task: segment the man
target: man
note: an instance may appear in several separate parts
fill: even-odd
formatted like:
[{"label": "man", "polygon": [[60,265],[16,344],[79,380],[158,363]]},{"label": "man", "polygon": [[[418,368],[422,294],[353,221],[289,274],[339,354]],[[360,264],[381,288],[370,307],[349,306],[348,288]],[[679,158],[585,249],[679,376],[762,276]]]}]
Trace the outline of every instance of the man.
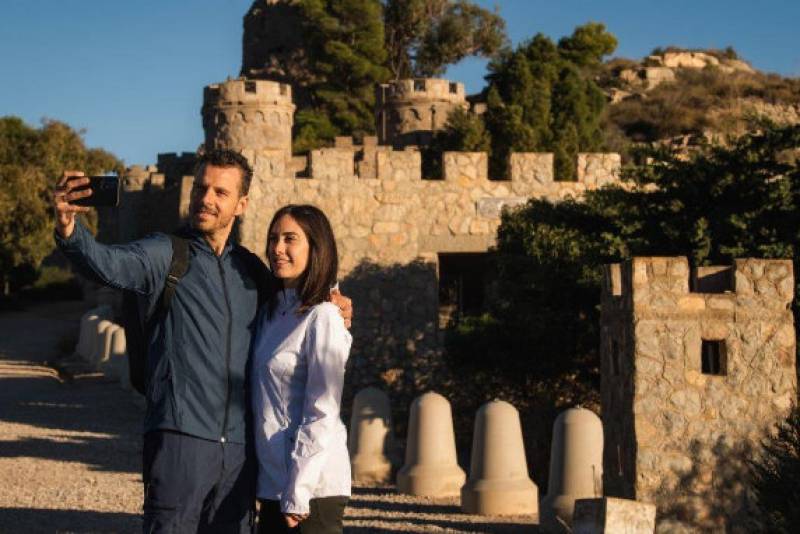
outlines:
[{"label": "man", "polygon": [[[252,171],[244,156],[229,150],[212,150],[199,157],[190,203],[189,269],[179,282],[166,315],[154,325],[148,348],[143,460],[144,532],[249,532],[253,519],[255,465],[246,442],[246,421],[249,400],[246,395],[246,370],[257,310],[257,289],[248,250],[229,242],[235,218],[245,212]],[[89,209],[71,203],[92,193],[88,190],[77,190],[90,182],[81,172],[66,171],[54,194],[57,245],[80,271],[110,286],[135,292],[142,300],[146,310],[154,310],[164,289],[173,253],[171,239],[166,234],[155,234],[129,244],[108,246],[97,243],[87,229],[76,221],[76,214]],[[349,298],[334,296],[347,321],[351,314]]]}]

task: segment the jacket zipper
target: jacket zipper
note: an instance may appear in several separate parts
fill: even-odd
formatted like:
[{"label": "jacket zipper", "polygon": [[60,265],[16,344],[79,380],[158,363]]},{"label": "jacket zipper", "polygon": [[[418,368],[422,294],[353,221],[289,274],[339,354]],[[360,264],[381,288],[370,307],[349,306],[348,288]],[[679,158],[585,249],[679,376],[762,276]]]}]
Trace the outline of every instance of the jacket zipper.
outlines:
[{"label": "jacket zipper", "polygon": [[223,266],[221,257],[217,257],[218,264],[228,313],[227,328],[227,340],[225,360],[226,376],[226,388],[225,409],[222,427],[220,435],[220,442],[224,444],[227,440],[225,434],[227,428],[227,424],[229,416],[230,398],[231,389],[230,370],[232,326],[232,314],[230,301],[227,286],[225,279],[225,272]]}]

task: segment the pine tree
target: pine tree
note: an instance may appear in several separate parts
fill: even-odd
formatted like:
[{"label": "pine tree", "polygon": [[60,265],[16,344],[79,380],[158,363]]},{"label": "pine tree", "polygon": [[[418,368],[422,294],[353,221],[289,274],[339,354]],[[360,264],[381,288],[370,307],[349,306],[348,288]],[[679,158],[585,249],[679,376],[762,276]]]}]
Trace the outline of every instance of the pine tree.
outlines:
[{"label": "pine tree", "polygon": [[545,35],[538,34],[512,51],[503,52],[489,65],[488,86],[485,92],[487,106],[486,123],[491,139],[492,151],[490,163],[491,175],[495,179],[507,176],[508,156],[511,151],[553,152],[556,179],[575,180],[577,154],[581,151],[596,151],[602,148],[603,135],[601,123],[605,107],[605,96],[593,78],[604,56],[612,52],[616,45],[616,40],[601,24],[591,23],[577,28],[571,36],[561,39],[557,45]]},{"label": "pine tree", "polygon": [[312,65],[319,74],[318,79],[308,87],[310,102],[308,108],[299,110],[295,120],[296,134],[295,151],[303,151],[329,141],[336,135],[349,134],[358,138],[374,133],[374,85],[386,80],[388,72],[385,66],[384,31],[381,5],[378,0],[303,0],[299,3],[303,11],[306,34],[310,36],[308,50]]}]

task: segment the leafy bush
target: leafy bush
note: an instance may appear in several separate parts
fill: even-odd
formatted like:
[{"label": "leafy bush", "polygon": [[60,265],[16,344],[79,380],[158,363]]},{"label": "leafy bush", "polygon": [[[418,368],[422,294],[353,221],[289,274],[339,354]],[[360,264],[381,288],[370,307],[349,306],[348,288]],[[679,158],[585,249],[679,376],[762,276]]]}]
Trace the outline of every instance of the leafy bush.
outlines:
[{"label": "leafy bush", "polygon": [[800,410],[796,405],[785,421],[779,425],[777,434],[764,442],[761,456],[758,460],[751,462],[752,486],[762,530],[766,532],[787,533],[794,532],[800,522],[800,486],[796,483],[800,478]]},{"label": "leafy bush", "polygon": [[123,163],[111,154],[100,149],[89,149],[84,144],[81,133],[58,121],[45,121],[41,128],[32,128],[16,117],[0,117],[0,183],[4,186],[0,190],[0,294],[6,296],[33,282],[41,262],[54,248],[50,199],[51,191],[64,169],[79,169],[91,174],[112,171],[123,172]]}]

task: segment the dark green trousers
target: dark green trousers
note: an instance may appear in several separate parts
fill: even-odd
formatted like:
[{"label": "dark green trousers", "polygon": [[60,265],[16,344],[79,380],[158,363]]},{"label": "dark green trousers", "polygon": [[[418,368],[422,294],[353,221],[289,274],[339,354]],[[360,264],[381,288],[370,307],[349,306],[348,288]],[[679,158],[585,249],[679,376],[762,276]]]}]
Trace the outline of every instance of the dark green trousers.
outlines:
[{"label": "dark green trousers", "polygon": [[343,530],[343,517],[345,508],[349,498],[344,496],[315,498],[310,500],[310,514],[308,518],[301,522],[299,526],[290,529],[287,525],[283,514],[280,509],[280,501],[270,500],[260,500],[260,509],[258,523],[258,534],[341,534]]}]

